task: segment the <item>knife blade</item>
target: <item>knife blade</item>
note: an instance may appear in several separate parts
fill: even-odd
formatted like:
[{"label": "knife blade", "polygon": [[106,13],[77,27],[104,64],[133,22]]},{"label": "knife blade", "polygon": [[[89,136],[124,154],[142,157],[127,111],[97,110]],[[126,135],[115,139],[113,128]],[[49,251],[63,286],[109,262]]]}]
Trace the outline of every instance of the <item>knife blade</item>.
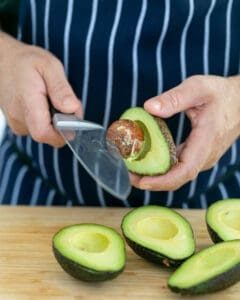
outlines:
[{"label": "knife blade", "polygon": [[76,158],[88,173],[101,187],[114,196],[123,200],[127,198],[131,190],[131,188],[128,171],[124,162],[121,156],[115,147],[106,140],[106,131],[104,127],[98,124],[83,120],[74,115],[68,114],[64,114],[57,112],[54,108],[50,106],[52,116],[53,124],[56,129],[62,136]]}]

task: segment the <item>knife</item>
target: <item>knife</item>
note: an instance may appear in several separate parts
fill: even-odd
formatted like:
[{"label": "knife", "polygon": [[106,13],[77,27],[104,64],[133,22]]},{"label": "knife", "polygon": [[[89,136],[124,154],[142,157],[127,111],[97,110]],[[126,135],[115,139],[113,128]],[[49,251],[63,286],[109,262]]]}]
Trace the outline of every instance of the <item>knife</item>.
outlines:
[{"label": "knife", "polygon": [[76,158],[92,178],[105,190],[114,196],[120,199],[125,200],[128,196],[130,194],[131,188],[128,171],[124,162],[116,147],[106,140],[106,131],[104,127],[98,124],[84,120],[83,120],[72,114],[64,114],[57,111],[53,106],[49,99],[50,110],[54,127],[62,136]]}]

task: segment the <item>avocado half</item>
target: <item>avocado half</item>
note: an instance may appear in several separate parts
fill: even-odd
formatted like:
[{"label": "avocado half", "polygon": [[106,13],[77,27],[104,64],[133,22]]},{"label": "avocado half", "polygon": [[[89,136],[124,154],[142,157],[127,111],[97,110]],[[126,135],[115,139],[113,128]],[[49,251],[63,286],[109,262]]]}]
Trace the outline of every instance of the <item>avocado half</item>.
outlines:
[{"label": "avocado half", "polygon": [[195,242],[192,229],[188,221],[179,214],[173,210],[165,207],[150,205],[148,206],[140,207],[132,210],[123,218],[121,226],[123,234],[128,244],[136,254],[152,262],[167,266],[177,266],[193,254],[195,250]]},{"label": "avocado half", "polygon": [[71,225],[62,229],[54,235],[52,245],[54,254],[58,262],[67,273],[76,278],[86,281],[101,281],[111,279],[115,277],[122,272],[125,266],[126,255],[125,252],[125,245],[123,240],[119,234],[112,228],[97,224],[84,224]]},{"label": "avocado half", "polygon": [[157,117],[152,116],[141,107],[134,107],[127,110],[123,113],[118,121],[116,121],[108,128],[107,139],[118,148],[120,153],[123,157],[129,171],[141,175],[156,175],[165,174],[177,161],[176,148],[171,134],[165,121]]},{"label": "avocado half", "polygon": [[194,255],[183,263],[170,277],[168,281],[168,286],[172,291],[184,294],[201,294],[213,292],[227,288],[240,280],[240,240],[236,240],[232,241],[222,242],[209,247],[208,247]]},{"label": "avocado half", "polygon": [[221,200],[216,202],[210,206],[207,210],[206,215],[206,220],[207,228],[213,242],[218,243],[216,242],[231,240],[236,239],[240,239],[240,199],[227,199]]}]

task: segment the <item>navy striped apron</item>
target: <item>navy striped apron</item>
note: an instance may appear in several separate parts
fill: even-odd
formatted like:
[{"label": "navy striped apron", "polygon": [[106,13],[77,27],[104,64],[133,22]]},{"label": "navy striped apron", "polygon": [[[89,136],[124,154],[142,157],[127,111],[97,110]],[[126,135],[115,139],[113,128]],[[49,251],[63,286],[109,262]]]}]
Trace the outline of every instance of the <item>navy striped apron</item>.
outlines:
[{"label": "navy striped apron", "polygon": [[[120,116],[123,111],[131,106],[142,106],[147,99],[175,86],[187,77],[196,74],[213,74],[224,76],[238,74],[240,70],[240,0],[167,0],[163,1],[145,0],[40,0],[22,0],[19,21],[18,38],[26,43],[38,45],[51,51],[63,62],[67,76],[76,94],[82,101],[86,119],[103,124],[106,127]],[[34,142],[29,136],[23,137],[16,136],[7,127],[0,151],[0,203],[5,204],[55,205],[124,206],[136,206],[152,204],[189,208],[206,207],[212,202],[222,198],[233,197],[240,197],[240,140],[236,141],[215,166],[211,170],[203,172],[196,179],[174,192],[152,192],[133,189],[129,198],[123,201],[114,198],[103,190],[87,175],[66,146],[60,149],[55,149],[47,145]],[[178,145],[189,135],[190,125],[184,114],[180,113],[166,120]]]}]

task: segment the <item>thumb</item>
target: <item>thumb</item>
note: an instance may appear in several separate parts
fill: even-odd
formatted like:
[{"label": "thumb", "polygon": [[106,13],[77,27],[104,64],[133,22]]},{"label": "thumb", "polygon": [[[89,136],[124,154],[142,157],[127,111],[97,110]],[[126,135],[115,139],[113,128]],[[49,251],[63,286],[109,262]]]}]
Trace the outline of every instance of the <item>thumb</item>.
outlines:
[{"label": "thumb", "polygon": [[144,103],[144,107],[150,114],[165,118],[170,117],[177,113],[181,112],[194,107],[202,105],[204,103],[202,85],[198,82],[202,79],[195,79],[199,76],[194,76],[186,80],[176,87],[169,90],[158,96],[152,98],[148,100]]},{"label": "thumb", "polygon": [[82,108],[80,100],[76,96],[65,75],[63,67],[60,62],[56,61],[50,66],[45,69],[43,76],[46,86],[47,92],[54,107],[58,110],[64,113],[74,113],[81,117],[82,117]]}]

